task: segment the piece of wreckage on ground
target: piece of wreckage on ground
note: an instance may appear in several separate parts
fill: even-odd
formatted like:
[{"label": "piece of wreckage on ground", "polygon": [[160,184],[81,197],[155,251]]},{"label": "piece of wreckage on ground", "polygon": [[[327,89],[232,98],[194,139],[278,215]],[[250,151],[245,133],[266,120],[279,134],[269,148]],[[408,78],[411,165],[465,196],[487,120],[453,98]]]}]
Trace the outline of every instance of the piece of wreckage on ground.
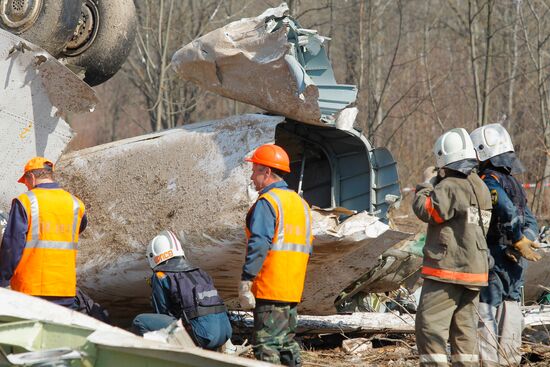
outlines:
[{"label": "piece of wreckage on ground", "polygon": [[272,364],[245,358],[198,349],[179,320],[166,328],[140,337],[120,328],[114,327],[77,312],[41,299],[5,289],[0,289],[0,366],[22,365],[27,366],[71,366],[75,367],[128,366],[142,367],[207,366],[227,367],[231,366],[266,367]]},{"label": "piece of wreckage on ground", "polygon": [[[174,55],[173,64],[180,75],[224,96],[254,104],[268,112],[287,117],[253,114],[197,123],[64,154],[64,150],[74,133],[61,117],[68,111],[75,113],[91,110],[97,101],[94,92],[78,79],[61,89],[68,97],[59,98],[50,75],[64,75],[71,80],[70,72],[34,45],[25,52],[11,52],[21,39],[0,30],[1,81],[10,91],[0,101],[3,146],[7,147],[4,159],[5,174],[1,180],[0,209],[9,211],[10,200],[25,189],[14,184],[26,160],[35,155],[43,155],[57,162],[58,177],[63,186],[83,199],[91,222],[79,241],[78,283],[97,301],[110,310],[113,319],[123,325],[137,313],[148,310],[150,291],[143,280],[151,274],[144,256],[146,245],[160,230],[168,228],[177,233],[190,260],[210,274],[230,309],[238,309],[237,288],[245,252],[243,221],[247,210],[257,197],[249,182],[250,168],[242,159],[260,145],[275,141],[290,154],[292,172],[285,180],[314,207],[314,250],[310,261],[300,313],[314,315],[331,315],[368,293],[398,290],[405,278],[413,284],[420,262],[419,252],[410,251],[411,242],[404,242],[411,235],[390,228],[387,223],[388,213],[401,197],[395,160],[387,149],[373,147],[353,125],[358,111],[352,106],[357,92],[355,86],[337,85],[325,51],[325,40],[314,31],[303,29],[286,15],[287,7],[281,6],[254,18],[244,19],[212,32],[184,47]],[[59,70],[41,69],[34,60],[40,56],[52,61]]]}]

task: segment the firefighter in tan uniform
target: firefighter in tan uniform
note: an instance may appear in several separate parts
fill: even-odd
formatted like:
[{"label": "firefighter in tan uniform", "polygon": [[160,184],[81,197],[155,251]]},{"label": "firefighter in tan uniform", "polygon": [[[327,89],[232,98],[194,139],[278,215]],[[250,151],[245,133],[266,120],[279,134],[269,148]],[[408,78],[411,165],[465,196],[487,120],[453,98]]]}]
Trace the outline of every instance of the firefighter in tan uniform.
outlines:
[{"label": "firefighter in tan uniform", "polygon": [[440,136],[434,147],[438,171],[431,166],[424,173],[425,182],[417,186],[413,209],[418,218],[428,223],[427,234],[422,271],[424,282],[416,319],[416,337],[421,366],[448,366],[448,357],[446,352],[447,340],[451,346],[451,354],[450,358],[452,366],[478,366],[477,333],[479,294],[481,287],[487,285],[488,275],[488,251],[485,235],[490,219],[490,211],[492,207],[490,194],[484,183],[472,169],[477,166],[476,154],[468,133],[463,129],[453,129]]}]

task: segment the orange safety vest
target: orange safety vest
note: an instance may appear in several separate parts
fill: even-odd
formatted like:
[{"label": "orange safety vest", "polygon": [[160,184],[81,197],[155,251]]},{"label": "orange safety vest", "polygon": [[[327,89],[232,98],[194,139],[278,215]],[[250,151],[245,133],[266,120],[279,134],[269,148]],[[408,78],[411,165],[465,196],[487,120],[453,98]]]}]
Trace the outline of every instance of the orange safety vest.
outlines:
[{"label": "orange safety vest", "polygon": [[51,189],[35,188],[17,197],[27,214],[28,226],[25,247],[20,261],[15,271],[10,283],[12,289],[24,293],[37,296],[48,296],[71,297],[76,296],[76,256],[80,225],[85,209],[84,205],[79,199],[62,189]]},{"label": "orange safety vest", "polygon": [[[307,265],[312,249],[311,213],[308,204],[295,191],[275,188],[263,194],[258,198],[267,200],[273,208],[276,214],[276,221],[274,238],[265,260],[260,271],[253,281],[252,292],[256,298],[287,302],[300,302],[304,286]],[[245,228],[248,240],[251,234],[249,228]]]}]

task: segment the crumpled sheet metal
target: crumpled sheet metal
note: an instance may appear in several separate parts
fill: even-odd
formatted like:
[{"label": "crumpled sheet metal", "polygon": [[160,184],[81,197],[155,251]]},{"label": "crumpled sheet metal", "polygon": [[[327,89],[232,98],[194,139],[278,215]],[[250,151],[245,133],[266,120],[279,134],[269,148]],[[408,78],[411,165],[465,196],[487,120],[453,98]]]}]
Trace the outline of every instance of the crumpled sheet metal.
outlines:
[{"label": "crumpled sheet metal", "polygon": [[150,240],[162,230],[169,229],[178,235],[189,259],[209,273],[214,279],[218,288],[227,299],[236,295],[238,282],[244,258],[244,219],[248,208],[254,199],[249,189],[250,163],[243,162],[245,155],[273,139],[276,125],[285,119],[279,116],[241,115],[214,121],[208,121],[186,125],[170,130],[127,139],[74,152],[64,155],[58,164],[57,177],[64,187],[82,199],[87,208],[89,226],[80,238],[78,260],[79,284],[89,292],[90,296],[107,308],[115,319],[132,318],[136,313],[149,310],[150,288],[144,280],[152,274],[145,257],[145,250]]},{"label": "crumpled sheet metal", "polygon": [[[178,235],[190,261],[199,266],[211,275],[218,290],[230,308],[237,308],[237,288],[245,256],[245,241],[244,223],[247,210],[257,197],[250,187],[250,165],[242,159],[257,147],[273,138],[276,126],[285,119],[279,116],[243,115],[224,119],[187,125],[167,131],[119,141],[74,152],[63,156],[58,165],[58,176],[63,186],[82,199],[87,207],[89,223],[79,242],[78,266],[79,284],[96,300],[110,311],[113,318],[120,320],[149,309],[150,289],[144,280],[152,274],[144,255],[148,242],[163,229],[170,229]],[[369,231],[352,226],[352,235],[334,226],[320,229],[314,220],[314,231],[320,239],[315,241],[304,293],[304,309],[313,314],[329,314],[334,312],[333,302],[339,292],[365,272],[381,253],[401,238],[402,234],[388,229],[377,238],[370,238]],[[362,256],[352,268],[338,260],[358,250]],[[377,222],[376,218],[360,215],[350,220],[366,227]],[[334,280],[324,279],[334,275]],[[329,230],[335,232],[323,236]]]},{"label": "crumpled sheet metal", "polygon": [[[6,289],[0,287],[0,325],[4,328],[0,332],[0,344],[14,346],[31,351],[43,351],[42,357],[53,357],[52,349],[58,348],[71,349],[79,355],[78,362],[69,365],[98,366],[130,365],[145,366],[211,366],[228,367],[232,366],[263,367],[272,366],[267,363],[239,357],[217,353],[201,349],[195,346],[179,321],[176,329],[165,329],[165,337],[154,339],[141,337],[123,329],[106,324],[81,313],[39,298]],[[21,354],[7,356],[11,362],[15,362],[17,357],[25,362],[17,365],[35,365],[30,358],[23,359]],[[25,321],[32,321],[32,327],[21,325]],[[80,331],[72,334],[70,329],[77,329]],[[61,365],[58,363],[48,363],[47,365]],[[84,336],[76,339],[75,335]],[[47,327],[53,325],[62,327]],[[139,358],[139,363],[134,362]],[[34,358],[38,357],[35,353]]]},{"label": "crumpled sheet metal", "polygon": [[[320,90],[297,59],[293,46],[288,40],[289,28],[296,25],[287,19],[283,20],[283,25],[278,29],[275,19],[288,15],[288,8],[285,3],[276,8],[269,9],[257,17],[238,20],[205,35],[184,46],[173,55],[172,65],[181,78],[191,81],[208,90],[226,97],[253,105],[272,113],[306,123],[321,124],[321,111],[319,102]],[[349,92],[345,93],[345,103],[340,100],[344,94],[329,91],[345,89],[351,86],[336,85],[331,70],[325,74],[331,77],[320,77],[319,81],[328,83],[328,104],[343,107],[355,100],[356,90],[352,85],[352,101],[347,100]],[[300,29],[299,44],[310,53],[319,52],[324,38],[312,31]],[[336,96],[335,100],[330,99]]]},{"label": "crumpled sheet metal", "polygon": [[37,46],[0,28],[0,70],[5,94],[16,87],[27,87],[35,82],[40,82],[50,103],[54,106],[57,114],[63,115],[69,112],[76,113],[89,112],[93,111],[98,101],[93,89],[59,61]]},{"label": "crumpled sheet metal", "polygon": [[17,183],[26,161],[34,156],[45,156],[55,162],[60,156],[73,136],[72,130],[61,116],[70,113],[90,112],[98,101],[94,91],[74,74],[45,51],[19,37],[0,29],[0,145],[2,149],[1,165],[4,169],[0,182],[0,210],[9,210],[11,199],[26,190],[24,186]]}]

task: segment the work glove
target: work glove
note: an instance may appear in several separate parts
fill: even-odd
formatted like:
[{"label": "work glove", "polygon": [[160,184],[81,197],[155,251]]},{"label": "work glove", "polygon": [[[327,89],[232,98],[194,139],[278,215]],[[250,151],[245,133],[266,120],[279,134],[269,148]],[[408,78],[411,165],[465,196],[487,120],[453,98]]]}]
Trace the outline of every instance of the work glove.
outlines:
[{"label": "work glove", "polygon": [[[530,240],[523,236],[520,240],[516,242],[512,245],[513,249],[517,251],[520,255],[530,261],[537,261],[541,259],[541,255],[535,252],[536,249],[540,247],[540,245]],[[506,255],[510,256],[507,251]],[[516,263],[517,261],[519,259],[516,259]]]},{"label": "work glove", "polygon": [[438,172],[436,168],[433,166],[429,166],[431,167],[428,167],[424,170],[423,175],[424,183],[429,183],[433,185],[434,185]]},{"label": "work glove", "polygon": [[256,304],[255,298],[251,291],[252,285],[252,281],[241,281],[239,287],[239,300],[241,307],[245,310],[247,310],[254,309]]}]

